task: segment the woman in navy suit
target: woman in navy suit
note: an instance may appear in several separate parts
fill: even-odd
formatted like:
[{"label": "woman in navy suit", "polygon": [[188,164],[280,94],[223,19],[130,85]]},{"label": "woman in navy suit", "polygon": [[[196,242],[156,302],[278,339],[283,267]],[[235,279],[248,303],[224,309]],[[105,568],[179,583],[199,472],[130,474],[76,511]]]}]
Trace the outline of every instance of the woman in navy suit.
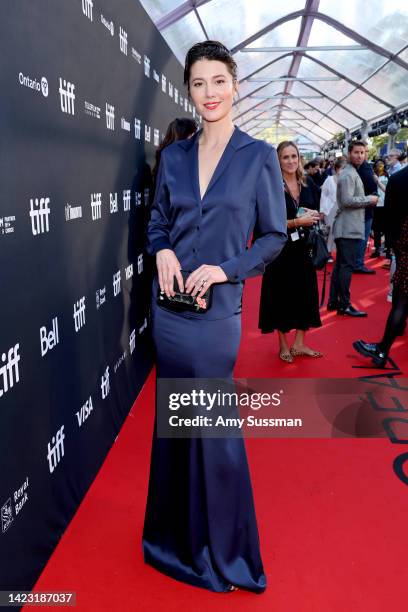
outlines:
[{"label": "woman in navy suit", "polygon": [[[222,43],[207,41],[193,46],[187,53],[184,78],[190,97],[203,120],[203,128],[191,138],[175,142],[163,150],[158,172],[155,196],[148,228],[148,253],[156,257],[157,277],[153,282],[152,303],[152,328],[157,358],[157,376],[164,378],[231,378],[240,342],[241,326],[241,302],[244,279],[263,273],[265,266],[279,254],[286,240],[286,213],[281,174],[275,149],[264,142],[256,140],[234,126],[231,115],[234,95],[237,90],[236,63]],[[170,439],[157,437],[157,422],[153,437],[149,486],[143,537],[144,560],[170,577],[220,593],[241,588],[260,593],[266,588],[251,486],[243,438],[217,438]],[[174,277],[181,289],[199,298],[213,285],[212,307],[204,313],[183,312],[175,313],[158,306],[156,302],[158,287],[170,297],[174,294]],[[184,286],[180,269],[190,271]],[[257,237],[251,248],[246,247],[252,233]]]}]

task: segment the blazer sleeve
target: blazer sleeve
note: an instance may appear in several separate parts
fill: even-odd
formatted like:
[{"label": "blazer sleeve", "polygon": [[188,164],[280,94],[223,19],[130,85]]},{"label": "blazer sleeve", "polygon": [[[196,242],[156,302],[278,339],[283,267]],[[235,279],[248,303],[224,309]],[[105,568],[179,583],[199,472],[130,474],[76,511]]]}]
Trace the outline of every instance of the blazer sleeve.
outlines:
[{"label": "blazer sleeve", "polygon": [[162,151],[157,176],[155,193],[151,210],[150,219],[147,228],[147,244],[146,249],[149,255],[155,255],[159,250],[167,248],[172,249],[170,241],[169,230],[170,206],[169,193],[165,176],[165,157]]},{"label": "blazer sleeve", "polygon": [[221,263],[220,266],[225,273],[229,281],[236,282],[258,275],[263,274],[266,265],[277,257],[287,241],[287,221],[286,208],[281,171],[276,152],[274,147],[268,155],[264,163],[258,178],[256,193],[256,216],[254,230],[255,239],[251,247],[240,254]]}]

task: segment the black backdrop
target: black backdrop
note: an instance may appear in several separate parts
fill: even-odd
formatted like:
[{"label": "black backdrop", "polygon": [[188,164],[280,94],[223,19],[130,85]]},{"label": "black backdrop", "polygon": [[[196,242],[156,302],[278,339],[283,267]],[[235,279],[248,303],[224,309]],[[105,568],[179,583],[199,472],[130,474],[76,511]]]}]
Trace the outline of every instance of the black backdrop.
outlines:
[{"label": "black backdrop", "polygon": [[0,589],[31,589],[98,471],[151,368],[152,358],[148,308],[150,265],[144,252],[144,228],[152,193],[150,174],[156,148],[170,120],[177,116],[194,116],[194,111],[184,98],[181,67],[137,0],[17,0],[2,3],[0,30],[2,45],[1,95],[0,224],[0,496],[1,518],[0,547]]}]

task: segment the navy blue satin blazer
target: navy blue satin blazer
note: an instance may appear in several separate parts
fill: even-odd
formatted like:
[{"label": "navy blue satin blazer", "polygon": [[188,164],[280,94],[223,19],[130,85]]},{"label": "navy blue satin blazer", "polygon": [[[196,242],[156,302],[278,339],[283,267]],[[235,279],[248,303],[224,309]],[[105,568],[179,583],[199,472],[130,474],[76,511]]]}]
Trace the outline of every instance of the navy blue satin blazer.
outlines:
[{"label": "navy blue satin blazer", "polygon": [[[282,177],[276,151],[271,145],[251,137],[236,127],[219,161],[203,198],[200,197],[198,163],[198,131],[192,138],[174,142],[162,151],[154,200],[147,232],[148,241],[147,250],[152,257],[162,248],[173,249],[184,271],[193,271],[202,264],[219,265],[226,274],[228,281],[213,285],[213,304],[207,313],[181,313],[188,318],[219,319],[229,317],[241,311],[243,284],[245,278],[263,274],[266,265],[278,256],[287,239],[287,219]],[[153,300],[157,292],[157,279],[153,284]],[[254,239],[249,249],[248,242],[253,232]]]}]

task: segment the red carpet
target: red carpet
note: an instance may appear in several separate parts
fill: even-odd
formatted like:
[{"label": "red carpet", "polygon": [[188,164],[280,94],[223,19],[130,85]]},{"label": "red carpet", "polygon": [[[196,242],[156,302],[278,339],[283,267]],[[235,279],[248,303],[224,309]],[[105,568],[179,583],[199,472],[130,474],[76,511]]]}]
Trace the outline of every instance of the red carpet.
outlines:
[{"label": "red carpet", "polygon": [[[154,379],[151,375],[128,417],[115,444],[35,588],[44,591],[72,590],[77,592],[77,609],[81,611],[184,610],[229,610],[232,604],[241,611],[306,612],[383,612],[390,609],[405,610],[408,587],[407,551],[408,537],[405,522],[408,506],[408,489],[392,472],[392,462],[397,455],[407,449],[384,440],[291,440],[253,439],[247,441],[268,590],[260,596],[244,592],[216,594],[179,583],[157,572],[142,562],[141,535],[146,495],[153,416]],[[377,276],[353,276],[352,292],[354,305],[368,310],[369,318],[361,320],[344,319],[323,310],[324,327],[308,334],[309,345],[326,353],[324,359],[299,358],[294,364],[284,364],[277,358],[277,334],[260,336],[256,328],[260,279],[247,282],[245,300],[244,335],[236,371],[236,377],[354,377],[379,371],[352,369],[352,365],[368,364],[354,353],[350,343],[357,338],[377,340],[381,334],[390,305],[385,301],[387,272],[382,269],[380,260]],[[405,338],[400,339],[391,353],[406,378],[408,370]]]}]

